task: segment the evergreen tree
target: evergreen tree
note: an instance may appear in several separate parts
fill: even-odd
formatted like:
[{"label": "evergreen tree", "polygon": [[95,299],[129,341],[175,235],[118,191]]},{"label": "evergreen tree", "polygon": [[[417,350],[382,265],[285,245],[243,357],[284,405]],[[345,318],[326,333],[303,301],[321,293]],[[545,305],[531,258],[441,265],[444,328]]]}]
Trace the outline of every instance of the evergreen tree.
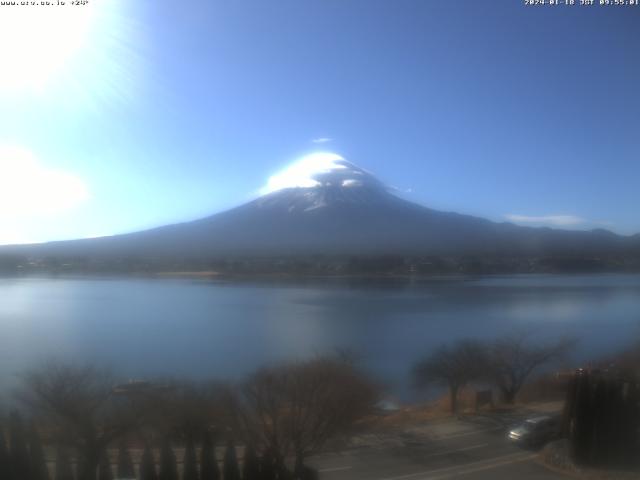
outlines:
[{"label": "evergreen tree", "polygon": [[4,434],[0,427],[0,478],[3,479],[12,480],[10,473],[10,461],[9,452],[6,443],[5,439]]},{"label": "evergreen tree", "polygon": [[165,439],[161,451],[159,480],[179,480],[176,457],[170,443],[169,439]]},{"label": "evergreen tree", "polygon": [[119,479],[127,479],[136,477],[133,462],[129,451],[124,443],[120,443],[118,454],[117,475]]},{"label": "evergreen tree", "polygon": [[592,398],[592,405],[591,412],[594,418],[590,446],[590,457],[593,463],[597,463],[606,462],[609,457],[609,450],[613,445],[606,441],[608,436],[608,429],[610,422],[612,412],[607,407],[607,389],[606,382],[601,378],[596,380]]},{"label": "evergreen tree", "polygon": [[629,461],[633,457],[637,458],[637,452],[633,452],[635,442],[628,437],[630,432],[633,437],[638,434],[637,427],[630,429],[631,425],[631,416],[628,411],[626,398],[628,397],[629,385],[622,379],[610,378],[609,383],[611,384],[612,394],[607,406],[611,413],[610,426],[608,433],[602,443],[608,443],[612,455],[609,460],[610,465],[623,465]]},{"label": "evergreen tree", "polygon": [[232,442],[229,442],[226,449],[225,453],[223,466],[224,480],[241,480],[240,470],[239,469],[235,447]]},{"label": "evergreen tree", "polygon": [[11,414],[10,423],[10,462],[14,480],[30,479],[30,458],[25,436],[22,418],[15,412]]},{"label": "evergreen tree", "polygon": [[304,473],[304,468],[305,468],[302,457],[300,456],[296,456],[296,458],[294,466],[294,476],[295,480],[299,480],[303,477]]},{"label": "evergreen tree", "polygon": [[50,477],[48,469],[42,444],[39,437],[36,427],[32,425],[29,433],[30,455],[30,464],[31,480],[49,480]]},{"label": "evergreen tree", "polygon": [[260,462],[255,450],[252,445],[246,447],[244,458],[243,475],[243,480],[261,480],[260,473]]},{"label": "evergreen tree", "polygon": [[282,455],[278,455],[274,458],[276,458],[275,466],[276,478],[279,480],[293,480],[293,476],[286,466],[284,459]]},{"label": "evergreen tree", "polygon": [[565,422],[568,440],[573,458],[577,463],[606,467],[630,465],[637,460],[637,448],[640,441],[640,409],[638,405],[640,398],[635,377],[626,378],[615,370],[602,372],[597,371],[591,372],[578,371],[569,386],[565,411]]},{"label": "evergreen tree", "polygon": [[201,452],[201,459],[200,466],[201,480],[220,480],[221,477],[215,452],[215,445],[212,436],[209,432],[205,432]]},{"label": "evergreen tree", "polygon": [[268,448],[264,453],[261,460],[260,465],[260,480],[276,480],[276,467],[275,463],[276,459],[271,449]]},{"label": "evergreen tree", "polygon": [[71,464],[70,457],[67,450],[62,447],[58,447],[56,455],[55,474],[55,480],[74,480],[74,477]]},{"label": "evergreen tree", "polygon": [[567,386],[566,395],[564,404],[562,420],[562,433],[564,437],[568,439],[572,444],[575,433],[575,416],[577,401],[577,377],[574,375],[570,377]]},{"label": "evergreen tree", "polygon": [[106,450],[102,453],[98,468],[98,480],[113,480],[113,476],[110,459]]},{"label": "evergreen tree", "polygon": [[90,463],[87,459],[82,450],[77,451],[76,476],[77,480],[96,480],[97,467],[97,463],[92,473]]},{"label": "evergreen tree", "polygon": [[192,436],[189,434],[187,438],[184,456],[184,463],[183,480],[198,480],[197,459],[196,455],[195,448]]},{"label": "evergreen tree", "polygon": [[593,421],[591,406],[591,387],[590,376],[587,372],[577,377],[574,423],[573,449],[574,459],[579,463],[589,463],[589,447],[592,419]]},{"label": "evergreen tree", "polygon": [[140,480],[159,480],[156,472],[155,460],[152,452],[149,446],[146,445],[141,458],[140,469]]}]

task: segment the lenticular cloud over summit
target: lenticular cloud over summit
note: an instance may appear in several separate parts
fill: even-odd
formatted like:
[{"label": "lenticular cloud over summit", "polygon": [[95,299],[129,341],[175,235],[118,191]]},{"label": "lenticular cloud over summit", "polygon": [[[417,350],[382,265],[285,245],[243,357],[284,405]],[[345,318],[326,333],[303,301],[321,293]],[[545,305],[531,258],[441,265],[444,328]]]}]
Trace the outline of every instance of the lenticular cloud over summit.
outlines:
[{"label": "lenticular cloud over summit", "polygon": [[318,152],[306,156],[295,162],[280,172],[270,177],[266,186],[261,189],[260,193],[264,195],[291,188],[338,187],[374,186],[384,188],[382,184],[372,175],[348,161],[338,154],[327,152]]}]

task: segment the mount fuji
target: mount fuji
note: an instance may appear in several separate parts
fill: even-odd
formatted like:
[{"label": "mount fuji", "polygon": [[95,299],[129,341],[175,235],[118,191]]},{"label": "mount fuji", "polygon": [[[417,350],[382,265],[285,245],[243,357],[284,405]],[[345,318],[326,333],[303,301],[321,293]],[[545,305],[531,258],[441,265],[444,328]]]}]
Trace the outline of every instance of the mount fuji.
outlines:
[{"label": "mount fuji", "polygon": [[271,179],[255,200],[227,211],[194,221],[109,237],[0,248],[0,253],[9,252],[37,256],[108,258],[207,258],[233,256],[349,255],[481,255],[504,256],[605,255],[640,255],[640,236],[620,236],[605,230],[577,231],[524,227],[508,223],[498,223],[472,216],[434,210],[402,199],[369,172],[335,154],[315,154],[307,157]]}]

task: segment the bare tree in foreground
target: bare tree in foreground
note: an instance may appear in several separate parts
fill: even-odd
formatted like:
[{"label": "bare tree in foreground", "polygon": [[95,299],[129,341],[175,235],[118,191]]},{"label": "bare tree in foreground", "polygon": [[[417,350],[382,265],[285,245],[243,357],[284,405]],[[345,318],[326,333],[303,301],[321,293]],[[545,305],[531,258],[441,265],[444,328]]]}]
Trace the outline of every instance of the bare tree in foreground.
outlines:
[{"label": "bare tree in foreground", "polygon": [[80,367],[51,363],[37,369],[33,370],[24,377],[24,385],[20,395],[21,400],[56,434],[60,442],[73,447],[78,451],[82,468],[78,480],[95,480],[98,466],[103,452],[108,445],[138,425],[141,417],[132,410],[125,399],[113,397],[113,380],[109,374],[93,367]]},{"label": "bare tree in foreground", "polygon": [[145,411],[145,425],[154,433],[162,437],[169,436],[186,442],[190,439],[194,440],[203,438],[207,432],[220,431],[224,430],[230,422],[228,405],[229,391],[228,385],[211,381],[199,382],[183,379],[179,380],[171,379],[148,382],[137,382],[143,386],[137,390],[137,394],[131,398],[137,409]]},{"label": "bare tree in foreground", "polygon": [[553,342],[541,343],[533,343],[530,332],[519,332],[512,334],[506,335],[493,342],[489,348],[489,376],[500,390],[504,402],[510,404],[514,403],[516,396],[532,372],[539,367],[563,357],[576,343],[574,339],[563,338]]},{"label": "bare tree in foreground", "polygon": [[486,361],[486,349],[482,343],[472,340],[461,340],[450,346],[443,345],[430,355],[415,365],[413,369],[413,375],[415,383],[419,388],[434,384],[448,387],[450,396],[450,411],[455,414],[458,410],[458,391],[472,381],[480,378],[485,371]]},{"label": "bare tree in foreground", "polygon": [[339,436],[350,434],[359,420],[370,414],[378,399],[377,389],[370,380],[351,363],[335,356],[325,356],[302,362],[262,370],[252,376],[241,391],[237,403],[238,416],[243,430],[249,432],[250,443],[259,444],[276,456],[276,463],[280,463],[283,457],[295,454],[296,469],[301,469],[307,456],[320,450],[331,440]]}]

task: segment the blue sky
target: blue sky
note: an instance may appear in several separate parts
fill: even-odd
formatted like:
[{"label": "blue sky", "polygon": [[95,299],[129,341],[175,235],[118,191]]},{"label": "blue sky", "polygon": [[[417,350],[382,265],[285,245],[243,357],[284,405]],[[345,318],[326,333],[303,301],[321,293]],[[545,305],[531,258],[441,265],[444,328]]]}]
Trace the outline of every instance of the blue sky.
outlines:
[{"label": "blue sky", "polygon": [[0,243],[53,240],[120,233],[204,216],[252,199],[270,177],[304,155],[319,150],[336,152],[401,190],[406,198],[433,207],[533,225],[562,225],[569,228],[607,228],[624,234],[640,232],[640,55],[640,7],[528,7],[518,0],[445,2],[421,0],[192,0],[187,3],[162,0],[92,0],[88,8],[3,7],[0,16],[0,179]]}]

